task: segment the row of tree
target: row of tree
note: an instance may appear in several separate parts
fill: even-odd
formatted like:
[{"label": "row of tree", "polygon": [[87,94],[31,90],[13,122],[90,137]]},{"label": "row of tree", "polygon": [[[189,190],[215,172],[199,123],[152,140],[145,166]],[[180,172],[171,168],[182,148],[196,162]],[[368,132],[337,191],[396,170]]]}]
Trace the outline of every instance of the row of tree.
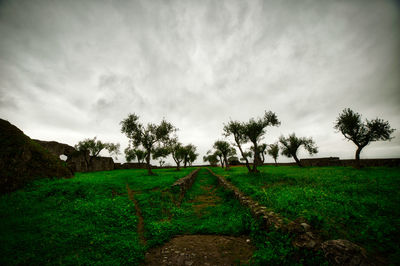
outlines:
[{"label": "row of tree", "polygon": [[165,163],[164,158],[171,155],[177,165],[177,170],[179,170],[182,162],[184,167],[186,167],[194,162],[197,158],[196,148],[193,144],[183,145],[174,133],[178,130],[173,125],[164,119],[158,124],[148,123],[146,126],[139,122],[139,117],[135,114],[129,114],[127,118],[121,121],[121,132],[127,136],[129,140],[129,145],[125,152],[126,158],[128,162],[137,158],[138,162],[141,163],[145,160],[149,175],[153,175],[150,162],[150,158],[159,159],[160,167]]},{"label": "row of tree", "polygon": [[[213,144],[214,151],[209,150],[203,160],[215,166],[219,161],[222,167],[228,169],[230,164],[235,160],[236,150],[234,146],[238,148],[242,160],[245,164],[249,172],[258,172],[257,166],[264,163],[265,159],[264,155],[268,154],[272,156],[276,164],[280,149],[282,155],[293,158],[298,165],[302,166],[298,158],[297,153],[301,146],[311,155],[316,154],[318,149],[313,139],[304,137],[297,137],[294,132],[287,137],[281,136],[278,142],[268,145],[260,142],[264,137],[267,127],[272,126],[279,126],[280,122],[275,113],[270,111],[265,113],[263,117],[255,119],[251,118],[248,122],[230,121],[224,125],[223,132],[224,137],[232,136],[234,140],[233,147],[229,142],[222,140],[218,140]],[[347,108],[340,113],[335,123],[334,128],[342,133],[346,139],[353,142],[357,147],[355,157],[358,168],[360,165],[360,156],[361,150],[371,142],[381,140],[392,140],[392,135],[395,129],[391,128],[389,122],[378,118],[371,120],[361,121],[361,115]],[[248,143],[252,144],[249,150],[244,150],[243,146]],[[252,156],[253,162],[251,166],[249,160]]]},{"label": "row of tree", "polygon": [[[278,142],[268,145],[261,142],[265,135],[268,127],[277,126],[281,124],[275,113],[268,111],[260,118],[251,118],[247,122],[231,121],[224,125],[223,132],[223,137],[233,137],[233,145],[224,140],[217,140],[213,146],[214,151],[210,150],[202,159],[212,165],[219,163],[228,170],[229,164],[239,163],[236,147],[240,153],[240,160],[244,162],[249,172],[258,172],[257,167],[264,163],[266,154],[272,155],[276,163],[280,150],[282,155],[293,158],[300,167],[302,165],[296,154],[301,146],[311,155],[319,152],[312,137],[297,137],[294,132],[287,137],[281,136]],[[158,159],[161,167],[165,163],[164,158],[171,155],[179,170],[182,163],[184,167],[191,165],[197,158],[196,148],[193,144],[183,145],[178,139],[175,133],[178,129],[164,119],[158,124],[149,123],[145,125],[139,122],[139,116],[130,113],[127,118],[121,121],[121,131],[129,138],[129,145],[125,150],[126,161],[130,162],[137,159],[138,163],[145,162],[149,174],[153,175],[150,162],[151,158]],[[392,140],[392,133],[396,130],[391,128],[389,122],[378,118],[362,122],[361,115],[347,108],[340,113],[335,123],[334,128],[343,134],[346,139],[353,142],[357,147],[355,158],[359,167],[360,154],[363,148],[373,141],[384,140]],[[120,143],[104,143],[95,137],[81,141],[75,146],[77,150],[91,156],[84,156],[89,166],[93,158],[97,157],[103,149],[108,150],[111,156],[120,154]],[[252,144],[249,150],[245,150],[244,146],[248,143]],[[252,158],[252,164],[249,163]]]}]

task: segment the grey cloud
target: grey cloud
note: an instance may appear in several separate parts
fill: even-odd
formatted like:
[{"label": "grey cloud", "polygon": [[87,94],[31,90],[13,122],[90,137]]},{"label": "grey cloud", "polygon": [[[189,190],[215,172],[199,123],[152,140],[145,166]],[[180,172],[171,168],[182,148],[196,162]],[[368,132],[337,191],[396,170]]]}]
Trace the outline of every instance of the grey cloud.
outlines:
[{"label": "grey cloud", "polygon": [[[396,1],[337,0],[333,1],[308,0],[296,1],[242,1],[238,0],[216,1],[47,1],[10,0],[0,2],[0,106],[1,116],[23,127],[37,138],[59,137],[58,141],[74,144],[82,138],[96,135],[111,141],[126,143],[126,138],[120,132],[119,123],[128,113],[137,112],[145,122],[158,122],[164,117],[180,128],[179,135],[184,142],[191,142],[199,146],[200,152],[207,152],[214,140],[221,137],[223,124],[231,118],[244,121],[263,114],[264,110],[274,110],[282,121],[281,127],[269,130],[265,142],[275,142],[279,135],[294,132],[315,137],[320,144],[321,156],[329,156],[330,151],[340,157],[352,157],[353,147],[331,128],[337,115],[344,107],[349,107],[369,118],[380,117],[389,120],[394,127],[399,129],[400,71],[400,10]],[[400,130],[391,143],[374,143],[364,152],[365,156],[400,156]]]}]

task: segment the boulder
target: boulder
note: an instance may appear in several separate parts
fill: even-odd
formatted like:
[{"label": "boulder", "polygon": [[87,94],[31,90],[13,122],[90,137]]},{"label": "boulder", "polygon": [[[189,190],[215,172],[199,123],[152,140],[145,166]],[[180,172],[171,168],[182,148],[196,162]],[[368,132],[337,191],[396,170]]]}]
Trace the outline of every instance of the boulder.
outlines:
[{"label": "boulder", "polygon": [[323,251],[325,256],[329,262],[333,265],[343,265],[354,266],[358,265],[362,266],[367,265],[375,265],[367,259],[367,255],[366,250],[359,246],[347,240],[339,239],[337,240],[332,240],[326,241],[321,244],[321,248]]}]

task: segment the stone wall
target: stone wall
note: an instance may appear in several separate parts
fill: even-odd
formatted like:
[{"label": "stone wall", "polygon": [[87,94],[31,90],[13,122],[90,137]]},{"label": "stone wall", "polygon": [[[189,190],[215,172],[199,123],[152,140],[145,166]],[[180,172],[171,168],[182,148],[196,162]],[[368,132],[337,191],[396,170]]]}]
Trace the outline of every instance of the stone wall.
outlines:
[{"label": "stone wall", "polygon": [[105,171],[114,170],[114,162],[112,158],[110,157],[92,157],[91,160],[90,164],[87,171],[91,172],[96,171]]},{"label": "stone wall", "polygon": [[59,158],[60,155],[66,155],[67,159],[66,162],[69,168],[74,172],[81,172],[102,171],[115,170],[113,158],[109,157],[90,157],[88,153],[85,154],[76,150],[75,148],[71,146],[66,144],[53,141],[49,141],[33,140],[38,143],[48,151],[52,154]]},{"label": "stone wall", "polygon": [[190,173],[190,174],[184,177],[179,179],[172,184],[171,186],[171,190],[174,194],[178,196],[176,200],[177,201],[179,206],[183,198],[187,190],[189,190],[193,184],[197,176],[197,174],[200,169],[201,168],[198,168]]},{"label": "stone wall", "polygon": [[210,173],[216,177],[220,185],[227,190],[232,192],[235,198],[238,199],[241,204],[249,209],[253,217],[260,220],[262,228],[269,231],[271,228],[285,232],[292,236],[292,244],[297,247],[317,251],[321,250],[324,254],[327,260],[333,265],[374,265],[368,257],[365,249],[347,240],[340,239],[324,241],[322,237],[304,220],[300,220],[291,221],[268,209],[244,194],[237,188],[225,179],[224,177],[217,175],[208,168],[207,168]]},{"label": "stone wall", "polygon": [[[122,163],[124,164],[119,163],[115,163],[115,169],[146,169],[146,164],[144,163]],[[155,168],[153,165],[152,168]]]},{"label": "stone wall", "polygon": [[[356,160],[352,159],[344,160],[340,160],[339,157],[329,157],[325,158],[319,158],[305,159],[301,159],[300,162],[305,166],[348,166],[352,167],[356,166]],[[390,158],[388,159],[361,159],[359,164],[363,167],[400,167],[400,158]]]},{"label": "stone wall", "polygon": [[[338,157],[328,157],[324,158],[314,158],[300,159],[301,164],[306,167],[315,166],[320,167],[329,166],[335,166],[352,167],[356,167],[356,160],[352,159],[348,159],[342,160]],[[390,158],[386,159],[361,159],[359,164],[363,167],[400,167],[400,158]],[[277,163],[278,166],[295,166],[297,165],[294,161],[289,163]],[[273,163],[266,163],[263,165],[276,165]],[[243,164],[240,166],[244,166]]]}]

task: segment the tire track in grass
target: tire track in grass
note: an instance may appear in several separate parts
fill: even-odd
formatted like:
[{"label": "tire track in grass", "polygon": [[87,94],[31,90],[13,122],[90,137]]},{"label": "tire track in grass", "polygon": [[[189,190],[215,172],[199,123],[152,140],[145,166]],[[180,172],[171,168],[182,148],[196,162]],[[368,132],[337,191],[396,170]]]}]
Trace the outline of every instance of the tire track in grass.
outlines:
[{"label": "tire track in grass", "polygon": [[135,192],[132,190],[130,188],[128,184],[129,183],[126,183],[126,187],[128,192],[128,196],[129,198],[134,204],[136,212],[136,216],[138,217],[137,231],[140,240],[143,245],[146,245],[146,240],[144,236],[144,221],[138,202],[135,198]]}]

